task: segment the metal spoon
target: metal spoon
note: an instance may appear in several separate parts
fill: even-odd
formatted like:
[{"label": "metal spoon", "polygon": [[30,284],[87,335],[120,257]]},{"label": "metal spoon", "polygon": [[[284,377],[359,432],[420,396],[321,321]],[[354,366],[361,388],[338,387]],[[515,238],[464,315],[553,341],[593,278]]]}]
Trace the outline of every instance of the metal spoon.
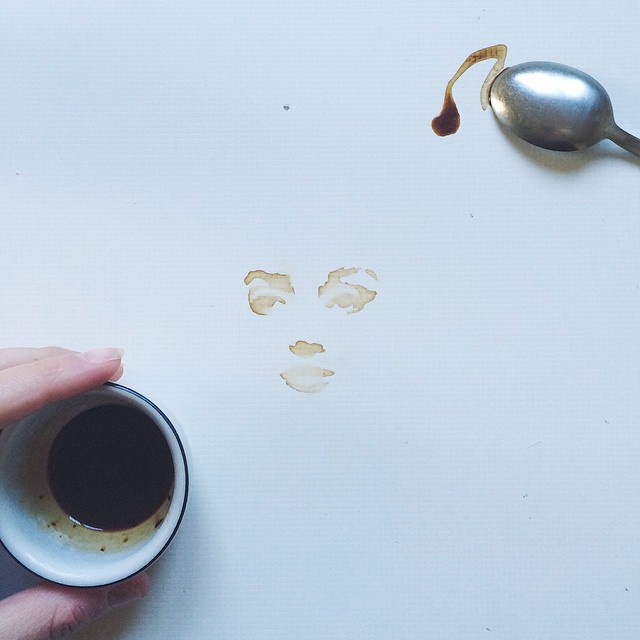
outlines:
[{"label": "metal spoon", "polygon": [[549,62],[527,62],[510,67],[500,72],[493,81],[489,91],[489,102],[500,122],[522,139],[536,146],[557,151],[572,151],[586,148],[607,138],[633,154],[640,156],[640,139],[626,132],[615,123],[610,98],[600,83],[586,73],[565,65]]}]

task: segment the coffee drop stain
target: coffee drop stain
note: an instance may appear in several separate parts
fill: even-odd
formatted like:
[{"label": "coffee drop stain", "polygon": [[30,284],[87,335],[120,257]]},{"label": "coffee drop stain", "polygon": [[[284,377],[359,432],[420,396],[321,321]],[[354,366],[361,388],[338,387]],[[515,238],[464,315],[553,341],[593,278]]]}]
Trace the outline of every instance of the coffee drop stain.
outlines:
[{"label": "coffee drop stain", "polygon": [[305,393],[316,393],[322,390],[328,385],[328,381],[324,381],[323,378],[334,376],[335,372],[319,367],[308,365],[292,367],[279,375],[285,381],[287,385],[297,391]]},{"label": "coffee drop stain", "polygon": [[444,101],[441,113],[432,121],[432,130],[439,136],[443,137],[456,133],[460,126],[460,115],[450,89],[445,94]]},{"label": "coffee drop stain", "polygon": [[[318,288],[318,296],[325,301],[325,306],[330,308],[336,305],[344,309],[352,308],[346,313],[351,314],[359,312],[369,303],[375,299],[377,292],[369,289],[363,285],[344,282],[343,279],[354,274],[358,273],[362,270],[358,268],[340,268],[329,273],[325,284]],[[371,277],[377,280],[377,275],[372,271],[368,269],[364,272]]]},{"label": "coffee drop stain", "polygon": [[468,56],[448,83],[445,90],[442,112],[432,120],[432,129],[437,135],[442,137],[454,134],[460,126],[460,116],[452,92],[454,84],[465,71],[476,63],[489,59],[496,58],[497,60],[489,72],[483,83],[480,93],[481,108],[485,111],[490,102],[489,94],[492,83],[496,76],[503,70],[507,53],[507,45],[499,44],[478,50]]},{"label": "coffee drop stain", "polygon": [[294,344],[289,346],[290,351],[295,355],[304,358],[308,358],[312,357],[317,354],[321,353],[325,351],[323,345],[316,343],[309,343],[305,341],[299,340]]},{"label": "coffee drop stain", "polygon": [[378,276],[377,275],[373,270],[369,269],[364,269],[365,273],[375,280],[377,281],[378,280]]},{"label": "coffee drop stain", "polygon": [[249,291],[248,296],[249,305],[251,309],[255,314],[264,316],[269,314],[271,310],[277,303],[286,304],[288,296],[295,294],[289,275],[276,273],[270,273],[263,270],[253,270],[248,273],[244,280],[245,285],[249,285],[255,280],[261,280],[266,284],[253,286]]}]

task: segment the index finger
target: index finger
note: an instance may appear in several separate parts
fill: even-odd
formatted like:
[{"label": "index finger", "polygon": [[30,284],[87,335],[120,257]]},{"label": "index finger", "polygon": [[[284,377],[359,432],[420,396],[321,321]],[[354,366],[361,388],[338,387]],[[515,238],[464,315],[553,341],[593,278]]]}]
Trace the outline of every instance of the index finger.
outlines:
[{"label": "index finger", "polygon": [[1,370],[50,357],[72,353],[78,353],[70,350],[58,347],[43,347],[41,348],[26,347],[22,348],[4,348],[0,349],[0,370]]},{"label": "index finger", "polygon": [[52,356],[11,367],[0,371],[0,429],[20,419],[37,411],[52,402],[74,396],[97,387],[116,375],[121,370],[122,349],[101,349],[82,354],[70,352]]}]

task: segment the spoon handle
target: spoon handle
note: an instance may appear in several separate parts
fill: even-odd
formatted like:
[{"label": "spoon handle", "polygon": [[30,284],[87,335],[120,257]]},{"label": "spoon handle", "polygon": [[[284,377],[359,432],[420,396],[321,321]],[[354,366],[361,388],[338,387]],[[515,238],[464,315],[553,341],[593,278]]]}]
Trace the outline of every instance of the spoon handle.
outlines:
[{"label": "spoon handle", "polygon": [[615,123],[607,130],[607,138],[624,149],[640,157],[640,139],[632,135],[625,131],[616,124]]}]

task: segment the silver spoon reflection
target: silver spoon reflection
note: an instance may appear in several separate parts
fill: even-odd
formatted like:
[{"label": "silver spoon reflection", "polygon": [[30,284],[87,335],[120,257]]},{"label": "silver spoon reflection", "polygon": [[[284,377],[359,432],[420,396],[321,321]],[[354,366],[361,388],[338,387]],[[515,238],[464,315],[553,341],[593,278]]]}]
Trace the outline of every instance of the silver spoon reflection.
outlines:
[{"label": "silver spoon reflection", "polygon": [[527,62],[503,69],[507,50],[505,45],[496,45],[472,53],[448,83],[442,111],[432,122],[433,131],[442,137],[457,132],[461,120],[452,95],[453,84],[470,66],[482,60],[498,58],[481,88],[481,103],[484,110],[490,104],[498,120],[520,138],[536,146],[557,151],[573,151],[587,148],[605,139],[609,139],[631,153],[640,156],[640,139],[626,132],[616,124],[610,99],[602,85],[589,75],[575,68],[552,62]]}]

